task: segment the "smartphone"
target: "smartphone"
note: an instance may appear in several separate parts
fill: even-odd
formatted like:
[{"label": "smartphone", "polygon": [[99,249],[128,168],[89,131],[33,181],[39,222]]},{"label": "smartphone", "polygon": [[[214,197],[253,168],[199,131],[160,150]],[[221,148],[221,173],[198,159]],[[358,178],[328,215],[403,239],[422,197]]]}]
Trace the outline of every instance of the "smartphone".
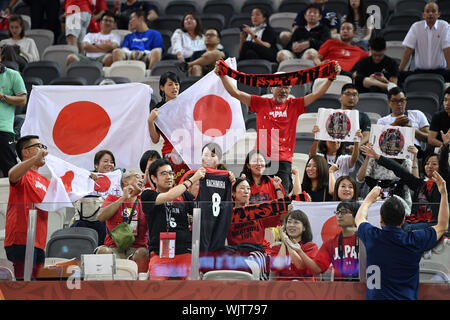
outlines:
[{"label": "smartphone", "polygon": [[384,74],[381,72],[375,72],[374,74],[377,76],[381,76]]}]

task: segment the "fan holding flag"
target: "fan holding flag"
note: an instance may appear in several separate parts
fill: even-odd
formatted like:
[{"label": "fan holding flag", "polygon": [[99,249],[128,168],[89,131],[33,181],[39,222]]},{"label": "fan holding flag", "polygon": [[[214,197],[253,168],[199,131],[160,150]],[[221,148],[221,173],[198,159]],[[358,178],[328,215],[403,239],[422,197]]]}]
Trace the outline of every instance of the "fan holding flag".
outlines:
[{"label": "fan holding flag", "polygon": [[13,262],[15,275],[16,279],[23,278],[24,274],[24,265],[27,240],[28,214],[29,210],[37,208],[36,232],[34,247],[33,276],[35,277],[38,273],[39,269],[45,262],[45,251],[47,234],[48,212],[38,208],[34,204],[41,203],[45,196],[50,183],[48,179],[38,173],[38,169],[45,165],[45,156],[48,154],[47,147],[41,143],[38,136],[32,136],[31,135],[21,137],[16,144],[16,150],[21,162],[10,169],[8,176],[10,188],[6,217],[5,234],[5,249],[8,260]]},{"label": "fan holding flag", "polygon": [[[223,60],[217,62],[214,72],[219,76],[226,90],[230,95],[249,107],[249,112],[256,112],[257,132],[257,139],[255,148],[260,150],[266,154],[267,158],[271,160],[272,173],[281,178],[283,186],[287,193],[291,191],[293,186],[291,172],[293,155],[295,147],[297,118],[306,111],[306,107],[325,94],[337,74],[341,73],[341,68],[335,60],[312,68],[284,74],[260,75],[249,75],[231,69]],[[317,91],[300,98],[288,98],[292,86],[309,82],[319,78],[329,78],[319,87]],[[263,87],[270,87],[274,98],[264,98],[241,91],[230,81],[227,76],[247,85]]]}]

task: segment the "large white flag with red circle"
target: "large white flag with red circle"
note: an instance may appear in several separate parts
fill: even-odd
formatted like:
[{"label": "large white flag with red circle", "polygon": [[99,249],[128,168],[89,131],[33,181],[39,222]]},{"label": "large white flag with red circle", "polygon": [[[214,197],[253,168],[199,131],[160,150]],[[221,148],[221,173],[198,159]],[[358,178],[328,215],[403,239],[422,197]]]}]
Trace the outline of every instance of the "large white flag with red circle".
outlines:
[{"label": "large white flag with red circle", "polygon": [[[183,92],[176,98],[166,103],[158,109],[158,116],[156,120],[158,127],[170,141],[185,163],[192,169],[198,169],[201,165],[201,150],[204,145],[210,142],[214,142],[220,145],[224,153],[234,145],[238,139],[244,136],[246,130],[240,103],[237,99],[231,97],[225,89],[219,77],[212,71]],[[236,62],[234,58],[229,58],[226,62],[231,67],[236,69]],[[236,86],[236,80],[228,79],[232,81]]]},{"label": "large white flag with red circle", "polygon": [[39,169],[40,173],[45,173],[47,168],[51,175],[50,183],[42,203],[37,205],[40,209],[48,211],[55,211],[63,207],[73,207],[72,202],[76,201],[81,198],[89,194],[94,195],[103,196],[107,194],[112,194],[118,196],[122,194],[121,183],[122,171],[118,169],[112,172],[101,174],[96,173],[97,177],[96,181],[90,178],[91,172],[85,169],[75,166],[50,154],[45,157],[46,165]]},{"label": "large white flag with red circle", "polygon": [[109,150],[115,155],[116,167],[125,168],[139,168],[139,161],[142,154],[151,147],[147,122],[152,89],[147,85],[139,83],[129,83],[127,84],[92,86],[33,86],[31,93],[25,120],[21,130],[21,135],[38,135],[42,143],[48,146],[49,153],[74,165],[89,170],[94,169],[94,154],[100,150]]}]

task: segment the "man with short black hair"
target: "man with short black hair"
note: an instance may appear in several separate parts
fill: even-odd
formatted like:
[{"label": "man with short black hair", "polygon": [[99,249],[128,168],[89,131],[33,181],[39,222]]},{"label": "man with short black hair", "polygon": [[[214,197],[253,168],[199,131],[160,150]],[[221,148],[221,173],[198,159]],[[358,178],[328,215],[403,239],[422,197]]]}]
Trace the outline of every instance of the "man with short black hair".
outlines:
[{"label": "man with short black hair", "polygon": [[448,87],[444,93],[443,110],[436,113],[432,116],[432,118],[429,130],[428,139],[428,145],[435,147],[442,147],[442,138],[440,132],[447,133],[450,129],[450,87]]},{"label": "man with short black hair", "polygon": [[376,270],[372,273],[367,275],[366,299],[372,300],[417,299],[419,284],[419,263],[424,252],[433,248],[437,243],[439,239],[448,229],[449,211],[446,183],[436,170],[433,174],[432,179],[436,184],[441,195],[440,205],[437,225],[412,232],[405,232],[401,227],[405,220],[405,210],[400,200],[394,197],[385,201],[380,210],[380,224],[382,229],[372,226],[367,220],[368,211],[370,207],[379,197],[381,188],[377,186],[373,188],[364,200],[355,218],[358,234],[366,249],[367,263],[368,270]]},{"label": "man with short black hair", "polygon": [[398,78],[398,65],[396,61],[390,57],[385,55],[386,47],[386,42],[384,38],[380,37],[376,37],[370,41],[370,56],[363,59],[356,65],[356,74],[355,83],[357,88],[360,93],[369,92],[379,92],[386,93],[393,86],[397,84]]},{"label": "man with short black hair", "polygon": [[45,253],[47,234],[48,212],[39,209],[35,206],[43,201],[50,182],[48,179],[38,173],[38,169],[45,165],[45,156],[48,154],[46,146],[40,143],[38,136],[24,136],[19,139],[16,145],[16,150],[19,157],[22,161],[10,169],[8,174],[10,190],[6,215],[5,236],[4,246],[8,260],[13,261],[14,267],[15,277],[20,279],[24,277],[25,249],[26,251],[29,209],[37,209],[36,231],[34,247],[33,277],[37,277],[39,269],[45,262]]}]

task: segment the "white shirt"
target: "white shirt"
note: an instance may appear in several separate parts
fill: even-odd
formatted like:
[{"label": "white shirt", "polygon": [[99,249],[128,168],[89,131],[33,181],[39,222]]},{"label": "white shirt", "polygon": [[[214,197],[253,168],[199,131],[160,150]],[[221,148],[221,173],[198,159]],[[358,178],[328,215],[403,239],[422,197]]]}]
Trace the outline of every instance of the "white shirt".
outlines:
[{"label": "white shirt", "polygon": [[193,40],[190,35],[186,32],[184,32],[180,29],[176,29],[171,38],[171,48],[169,53],[176,55],[179,50],[184,58],[190,58],[195,51],[202,51],[207,49],[204,43],[204,36],[197,36]]},{"label": "white shirt", "polygon": [[23,37],[22,39],[18,40],[14,40],[11,38],[5,39],[0,41],[0,47],[4,45],[17,45],[20,47],[21,51],[20,55],[22,56],[29,62],[39,61],[39,52],[36,45],[34,40],[31,38]]},{"label": "white shirt", "polygon": [[316,154],[319,155],[325,158],[330,166],[333,164],[337,165],[339,169],[338,170],[334,172],[335,179],[339,178],[341,176],[348,176],[350,172],[354,172],[354,166],[350,168],[351,155],[340,155],[336,160],[336,156],[328,156],[324,157],[324,155],[320,153]]},{"label": "white shirt", "polygon": [[[425,115],[419,110],[407,110],[407,115],[410,121],[413,128],[418,129],[424,128],[429,126],[429,123]],[[392,116],[392,114],[389,115],[378,119],[377,124],[382,125],[390,125],[395,121],[396,117]],[[421,145],[420,141],[415,138],[414,140],[414,144],[417,145]]]},{"label": "white shirt", "polygon": [[[109,34],[104,34],[100,32],[98,33],[87,33],[83,39],[83,42],[87,42],[90,44],[95,44],[93,43],[99,44],[111,42],[115,42],[119,47],[121,42],[121,38],[118,34],[110,32]],[[107,52],[87,52],[86,50],[86,56],[92,58],[97,58],[105,54]]]},{"label": "white shirt", "polygon": [[416,22],[412,25],[405,38],[402,44],[407,47],[411,48],[415,50],[415,65],[416,69],[434,70],[435,69],[445,69],[447,66],[443,50],[450,47],[450,26],[446,21],[438,19],[432,28],[430,29],[424,20]]}]

